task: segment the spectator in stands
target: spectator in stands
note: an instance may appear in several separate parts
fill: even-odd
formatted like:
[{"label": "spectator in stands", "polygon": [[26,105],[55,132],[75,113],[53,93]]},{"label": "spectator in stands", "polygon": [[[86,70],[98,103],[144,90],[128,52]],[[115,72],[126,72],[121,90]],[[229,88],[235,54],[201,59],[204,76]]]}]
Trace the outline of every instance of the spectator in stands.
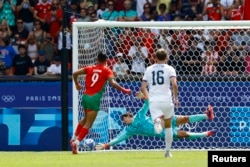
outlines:
[{"label": "spectator in stands", "polygon": [[143,7],[143,13],[140,15],[139,16],[138,20],[141,21],[149,21],[153,20],[151,12],[151,8],[150,3],[145,3]]},{"label": "spectator in stands", "polygon": [[103,1],[100,5],[100,7],[97,11],[97,18],[99,19],[103,19],[102,16],[104,11],[106,11],[106,3],[104,2]]},{"label": "spectator in stands", "polygon": [[227,17],[226,16],[228,15],[229,11],[232,7],[233,4],[235,0],[220,0],[220,3],[222,7],[224,12],[225,18],[227,21]]},{"label": "spectator in stands", "polygon": [[238,29],[234,31],[232,36],[231,37],[232,40],[237,47],[238,45],[238,50],[239,48],[239,47],[243,47],[243,49],[246,45],[250,46],[250,35],[249,31],[248,31],[245,29]]},{"label": "spectator in stands", "polygon": [[149,5],[150,9],[149,7],[149,12],[151,12],[151,4],[152,0],[134,0],[136,3],[136,10],[138,17],[141,17],[145,11],[145,4]]},{"label": "spectator in stands", "polygon": [[172,66],[176,69],[177,74],[183,75],[181,74],[187,73],[187,71],[183,71],[183,61],[181,59],[182,52],[179,49],[177,45],[173,45],[173,48],[171,48],[171,52],[169,54],[169,59],[168,64]]},{"label": "spectator in stands", "polygon": [[40,45],[39,45],[37,40],[36,39],[35,35],[33,34],[31,34],[28,38],[25,44],[25,45],[27,49],[27,54],[31,59],[33,63],[34,63],[34,62],[38,57],[38,52]]},{"label": "spectator in stands", "polygon": [[197,11],[198,13],[196,6],[197,5],[193,5],[193,7],[190,2],[190,0],[179,0],[178,4],[180,11],[180,15],[183,21],[184,20],[194,20],[196,17]]},{"label": "spectator in stands", "polygon": [[228,20],[243,20],[244,14],[242,1],[240,0],[235,0],[232,5],[227,11],[227,13],[225,13],[225,18]]},{"label": "spectator in stands", "polygon": [[[151,11],[156,10],[158,14],[159,12],[160,14],[160,12],[159,8],[160,4],[165,4],[166,6],[170,6],[170,3],[175,3],[177,5],[179,1],[180,0],[153,0],[151,6],[152,4],[152,8],[153,7],[155,3],[155,9],[151,8]],[[168,7],[166,10],[166,13],[168,13],[170,9]]]},{"label": "spectator in stands", "polygon": [[25,45],[20,44],[18,47],[19,54],[18,55],[14,57],[12,66],[11,71],[11,75],[33,75],[33,64],[31,59],[27,54],[27,50]]},{"label": "spectator in stands", "polygon": [[204,30],[200,29],[201,30],[195,30],[191,32],[193,32],[193,36],[197,41],[198,42],[197,47],[201,49],[203,51],[205,51],[204,45],[205,41],[209,40],[209,37],[205,35],[205,34]]},{"label": "spectator in stands", "polygon": [[93,8],[95,7],[91,5],[87,7],[87,8],[88,15],[91,15],[89,14],[97,11]]},{"label": "spectator in stands", "polygon": [[132,2],[129,0],[125,0],[124,3],[124,7],[125,9],[119,12],[118,22],[119,21],[136,21],[137,19],[137,12],[135,10],[131,9],[132,6]]},{"label": "spectator in stands", "polygon": [[12,31],[9,25],[8,24],[6,19],[3,19],[0,25],[0,29],[2,32],[3,36],[1,37],[6,38],[10,39],[12,36]]},{"label": "spectator in stands", "polygon": [[0,70],[3,74],[4,75],[10,75],[11,73],[11,67],[13,62],[13,58],[16,56],[16,52],[15,51],[11,45],[9,45],[9,39],[7,38],[0,38]]},{"label": "spectator in stands", "polygon": [[15,16],[16,4],[16,0],[1,0],[0,3],[0,21],[1,23],[3,19],[6,19],[8,24],[12,30],[15,25],[16,25],[15,20]]},{"label": "spectator in stands", "polygon": [[107,6],[108,4],[108,9],[102,13],[102,17],[104,20],[115,21],[116,21],[119,15],[119,13],[115,10],[114,9],[114,2],[113,0],[109,0]]},{"label": "spectator in stands", "polygon": [[115,76],[121,76],[123,77],[128,75],[129,74],[129,70],[128,66],[124,61],[123,54],[121,53],[117,53],[116,56],[118,59],[118,60],[113,66],[113,71]]},{"label": "spectator in stands", "polygon": [[59,0],[53,0],[52,3],[52,10],[50,12],[50,30],[49,32],[51,36],[57,44],[58,38],[58,33],[60,32],[60,28],[62,24],[63,15],[63,11],[60,5]]},{"label": "spectator in stands", "polygon": [[79,17],[77,21],[80,22],[86,22],[90,21],[90,18],[88,14],[87,9],[83,8],[80,10],[80,12]]},{"label": "spectator in stands", "polygon": [[90,18],[90,22],[93,22],[98,20],[98,18],[96,12],[95,11],[89,14]]},{"label": "spectator in stands", "polygon": [[36,4],[34,8],[34,19],[39,20],[41,23],[41,28],[47,32],[49,32],[49,17],[52,6],[51,2],[47,0],[42,0]]},{"label": "spectator in stands", "polygon": [[23,22],[22,18],[17,18],[16,25],[17,25],[14,30],[13,32],[13,36],[17,38],[17,41],[21,42],[19,43],[21,44],[25,44],[26,41],[29,35],[29,32],[25,27],[23,23]]},{"label": "spectator in stands", "polygon": [[239,58],[234,51],[231,51],[230,53],[222,57],[220,63],[219,62],[220,69],[223,71],[220,71],[222,74],[231,76],[232,75],[234,76],[239,74],[243,74],[245,70],[244,64],[244,60],[242,61],[243,60]]},{"label": "spectator in stands", "polygon": [[54,60],[53,64],[51,64],[48,70],[47,75],[53,76],[53,75],[57,76],[55,75],[61,75],[61,60],[60,56],[56,56]]},{"label": "spectator in stands", "polygon": [[46,54],[44,50],[39,50],[38,53],[39,56],[38,57],[35,61],[34,64],[34,75],[46,75],[47,72],[50,66],[50,61],[46,58],[45,54]]},{"label": "spectator in stands", "polygon": [[250,50],[249,50],[247,51],[246,51],[243,53],[244,57],[244,61],[245,73],[246,75],[250,75]]},{"label": "spectator in stands", "polygon": [[163,3],[159,5],[159,11],[160,11],[157,17],[156,21],[172,21],[172,17],[171,14],[166,12],[167,7],[165,3],[164,5]]},{"label": "spectator in stands", "polygon": [[194,0],[190,1],[192,11],[194,12],[195,16],[194,20],[197,21],[203,21],[203,16],[202,12],[203,14],[204,2],[205,4],[204,0]]},{"label": "spectator in stands", "polygon": [[72,24],[72,23],[77,21],[79,17],[79,12],[80,14],[79,9],[79,5],[77,0],[71,0],[70,3],[69,8],[67,13],[66,11],[66,18],[67,26],[71,26]]},{"label": "spectator in stands", "polygon": [[124,2],[127,0],[114,0],[114,5],[115,3],[114,8],[115,10],[119,12],[125,9],[124,4]]},{"label": "spectator in stands", "polygon": [[48,35],[47,33],[46,38],[42,44],[40,48],[40,49],[45,51],[46,55],[45,53],[45,56],[51,63],[54,59],[55,55],[59,54],[58,53],[57,46],[58,48],[57,44],[55,44],[53,39],[49,33]]},{"label": "spectator in stands", "polygon": [[178,49],[182,51],[180,52],[185,52],[187,48],[189,48],[188,42],[190,38],[190,31],[184,30],[173,30],[172,34],[171,32],[171,37],[170,44],[172,45],[176,45],[180,48]]},{"label": "spectator in stands", "polygon": [[202,75],[213,75],[217,73],[217,68],[219,57],[218,52],[215,51],[213,45],[209,44],[209,45],[205,47],[205,52],[203,52],[201,56],[202,58]]},{"label": "spectator in stands", "polygon": [[98,0],[80,0],[80,8],[83,9],[81,8],[86,8],[86,9],[91,6],[93,7],[93,10],[97,11],[99,7],[98,6]]},{"label": "spectator in stands", "polygon": [[135,38],[131,41],[134,41],[134,44],[129,50],[128,56],[132,59],[131,74],[134,75],[143,75],[146,69],[146,63],[145,61],[147,57],[148,59],[148,51],[147,47],[143,46],[141,46],[142,42],[142,39],[139,37]]},{"label": "spectator in stands", "polygon": [[223,8],[218,0],[210,0],[205,6],[204,8],[203,15],[207,15],[207,20],[212,21],[217,21],[222,20],[223,16],[224,18],[224,13]]},{"label": "spectator in stands", "polygon": [[32,31],[33,27],[34,19],[34,13],[35,1],[33,0],[17,0],[16,9],[16,13],[20,19],[21,17],[23,21],[23,23],[25,27],[28,31]]},{"label": "spectator in stands", "polygon": [[40,46],[44,41],[46,37],[46,33],[47,35],[46,31],[42,29],[42,22],[39,20],[35,20],[34,22],[34,26],[33,31],[30,32],[29,36],[30,36],[34,35],[38,45]]},{"label": "spectator in stands", "polygon": [[197,47],[198,43],[196,39],[193,38],[188,41],[188,45],[191,46],[181,55],[181,59],[183,63],[182,70],[186,74],[201,74],[202,70],[202,66],[201,65],[202,61],[202,57],[201,56],[203,52],[200,48]]},{"label": "spectator in stands", "polygon": [[170,44],[170,40],[171,36],[169,30],[165,29],[161,29],[159,35],[157,37],[158,45],[160,46],[157,48],[164,48],[167,52],[169,56],[170,54],[170,50],[169,48]]},{"label": "spectator in stands", "polygon": [[[66,35],[65,34],[66,38],[66,45],[65,47],[69,56],[69,61],[71,64],[72,60],[72,26],[68,26],[66,29],[66,33],[65,31]],[[62,55],[63,43],[63,31],[61,26],[61,30],[59,34],[58,41],[58,54],[61,55]]]}]

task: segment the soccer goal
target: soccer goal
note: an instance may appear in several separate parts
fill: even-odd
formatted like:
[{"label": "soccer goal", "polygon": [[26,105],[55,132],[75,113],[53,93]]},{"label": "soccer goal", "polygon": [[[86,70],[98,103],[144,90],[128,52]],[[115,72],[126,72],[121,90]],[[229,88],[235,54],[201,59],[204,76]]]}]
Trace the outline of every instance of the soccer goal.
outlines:
[{"label": "soccer goal", "polygon": [[[178,77],[180,107],[175,110],[176,115],[184,115],[203,114],[209,104],[213,106],[215,114],[215,118],[211,121],[205,120],[200,122],[185,124],[179,128],[191,132],[201,132],[213,129],[219,130],[214,136],[206,137],[194,140],[186,139],[182,139],[174,140],[172,147],[176,149],[209,149],[213,148],[228,149],[247,149],[250,145],[250,84],[249,80],[250,68],[250,21],[222,21],[198,22],[194,21],[186,22],[115,22],[98,21],[96,22],[77,22],[73,23],[73,71],[85,66],[95,64],[96,58],[98,52],[104,52],[109,56],[108,66],[116,72],[116,78],[120,85],[129,88],[133,91],[133,95],[125,95],[109,86],[107,86],[102,102],[101,109],[95,122],[87,138],[92,138],[97,143],[106,143],[115,138],[124,127],[120,119],[120,115],[127,111],[131,111],[134,115],[142,107],[143,101],[135,98],[135,93],[139,90],[141,78],[146,67],[154,63],[154,53],[157,48],[162,48],[166,49],[169,55],[169,64],[176,69]],[[164,148],[164,141],[156,137],[148,137],[136,135],[114,146],[113,149],[121,150],[134,149],[159,149]],[[75,129],[78,121],[83,115],[81,104],[82,91],[77,91],[73,85],[73,128]],[[118,60],[126,65],[119,69],[115,64]],[[81,82],[84,86],[83,75]]]}]

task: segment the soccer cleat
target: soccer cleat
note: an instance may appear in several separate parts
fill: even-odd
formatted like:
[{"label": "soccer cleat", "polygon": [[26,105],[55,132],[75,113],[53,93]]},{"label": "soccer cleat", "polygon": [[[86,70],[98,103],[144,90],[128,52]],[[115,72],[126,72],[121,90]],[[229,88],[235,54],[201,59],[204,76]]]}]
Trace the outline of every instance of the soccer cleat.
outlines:
[{"label": "soccer cleat", "polygon": [[208,110],[206,112],[207,115],[209,120],[211,120],[209,121],[213,120],[214,116],[213,107],[210,105],[208,105]]},{"label": "soccer cleat", "polygon": [[209,130],[207,135],[208,137],[214,135],[217,131],[217,129],[214,129],[210,131]]},{"label": "soccer cleat", "polygon": [[165,158],[172,158],[172,153],[171,155],[170,151],[166,151],[165,154]]},{"label": "soccer cleat", "polygon": [[72,150],[72,154],[77,154],[78,153],[77,150],[77,146],[75,142],[72,142],[71,144]]},{"label": "soccer cleat", "polygon": [[161,123],[161,119],[160,118],[156,118],[156,119],[154,123],[154,129],[157,134],[160,134],[161,133],[163,129]]}]

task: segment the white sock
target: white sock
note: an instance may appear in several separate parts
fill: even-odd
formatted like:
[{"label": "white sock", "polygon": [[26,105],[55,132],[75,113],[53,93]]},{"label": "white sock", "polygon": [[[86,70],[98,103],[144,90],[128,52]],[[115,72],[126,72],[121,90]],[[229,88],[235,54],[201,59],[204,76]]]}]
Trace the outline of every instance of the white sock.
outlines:
[{"label": "white sock", "polygon": [[74,142],[78,147],[80,145],[80,141],[79,140],[75,140]]},{"label": "white sock", "polygon": [[76,140],[77,138],[77,136],[73,135],[71,139],[72,140]]},{"label": "white sock", "polygon": [[170,150],[172,145],[173,137],[173,135],[172,128],[166,128],[165,131],[165,138],[166,150]]}]

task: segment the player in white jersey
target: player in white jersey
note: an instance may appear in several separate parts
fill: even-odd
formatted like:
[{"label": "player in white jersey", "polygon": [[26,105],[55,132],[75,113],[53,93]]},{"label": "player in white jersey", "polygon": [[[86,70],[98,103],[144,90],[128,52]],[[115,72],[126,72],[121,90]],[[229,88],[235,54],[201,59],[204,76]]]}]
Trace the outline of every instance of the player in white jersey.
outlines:
[{"label": "player in white jersey", "polygon": [[[161,48],[156,51],[155,56],[157,62],[147,68],[144,74],[142,83],[141,88],[142,93],[149,99],[149,103],[150,113],[154,121],[154,125],[156,133],[161,133],[162,129],[162,125],[165,129],[165,136],[166,148],[165,157],[172,157],[170,151],[173,139],[173,134],[171,125],[172,119],[174,115],[174,103],[178,107],[178,87],[176,77],[176,72],[174,68],[166,64],[168,59],[167,51]],[[173,90],[173,98],[172,96],[172,92],[170,88],[170,82]],[[146,90],[148,85],[149,90],[150,91]]]}]

